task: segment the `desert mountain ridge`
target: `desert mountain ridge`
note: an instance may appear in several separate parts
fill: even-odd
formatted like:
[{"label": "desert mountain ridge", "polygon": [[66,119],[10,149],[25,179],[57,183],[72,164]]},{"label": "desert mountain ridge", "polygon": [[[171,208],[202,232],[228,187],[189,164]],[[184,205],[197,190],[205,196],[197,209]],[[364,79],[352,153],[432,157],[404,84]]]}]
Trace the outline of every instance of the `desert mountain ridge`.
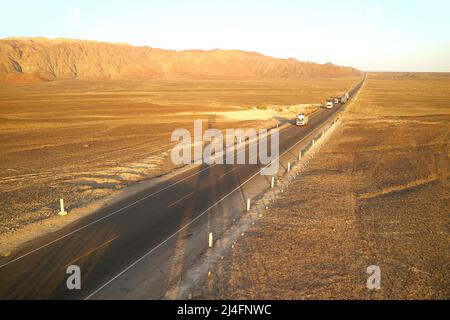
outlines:
[{"label": "desert mountain ridge", "polygon": [[40,38],[8,38],[0,40],[0,82],[8,84],[25,84],[43,81],[66,80],[70,79],[89,80],[147,80],[159,78],[183,76],[194,77],[238,77],[271,78],[304,78],[360,76],[360,71],[350,67],[340,67],[330,63],[322,64],[307,62],[301,62],[293,58],[285,59],[278,59],[262,55],[258,53],[235,50],[214,50],[210,51],[196,50],[179,51],[158,49],[147,47],[138,47],[123,43],[109,43],[86,40],[58,39]]}]

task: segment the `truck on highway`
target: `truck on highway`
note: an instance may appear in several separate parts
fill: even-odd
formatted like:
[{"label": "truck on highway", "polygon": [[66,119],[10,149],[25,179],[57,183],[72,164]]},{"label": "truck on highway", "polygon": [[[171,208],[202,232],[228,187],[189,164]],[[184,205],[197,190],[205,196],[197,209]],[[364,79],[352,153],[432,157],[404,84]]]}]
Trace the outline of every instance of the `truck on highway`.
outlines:
[{"label": "truck on highway", "polygon": [[333,101],[327,101],[326,106],[325,104],[325,108],[330,109],[332,109],[334,105]]},{"label": "truck on highway", "polygon": [[347,93],[341,97],[340,100],[341,103],[344,104],[348,101],[349,97],[349,93]]},{"label": "truck on highway", "polygon": [[307,126],[309,122],[309,117],[303,114],[299,114],[296,119],[296,125],[299,126]]}]

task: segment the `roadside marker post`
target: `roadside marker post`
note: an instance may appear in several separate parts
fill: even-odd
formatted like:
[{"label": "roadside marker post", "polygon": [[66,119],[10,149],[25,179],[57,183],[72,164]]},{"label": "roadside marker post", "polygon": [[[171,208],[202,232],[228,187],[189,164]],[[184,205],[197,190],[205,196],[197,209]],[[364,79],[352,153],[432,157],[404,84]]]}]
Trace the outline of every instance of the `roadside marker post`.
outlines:
[{"label": "roadside marker post", "polygon": [[275,186],[275,177],[272,177],[271,182],[271,188],[274,188]]},{"label": "roadside marker post", "polygon": [[251,200],[249,199],[247,199],[247,212],[251,210]]},{"label": "roadside marker post", "polygon": [[213,242],[213,233],[211,233],[213,232],[209,233],[209,237],[208,242],[209,248],[212,248],[214,243]]},{"label": "roadside marker post", "polygon": [[288,165],[287,171],[290,172],[291,170],[291,162],[289,162]]},{"label": "roadside marker post", "polygon": [[67,215],[67,211],[65,211],[64,204],[64,200],[62,199],[60,199],[60,210],[59,214],[60,216],[64,216]]}]

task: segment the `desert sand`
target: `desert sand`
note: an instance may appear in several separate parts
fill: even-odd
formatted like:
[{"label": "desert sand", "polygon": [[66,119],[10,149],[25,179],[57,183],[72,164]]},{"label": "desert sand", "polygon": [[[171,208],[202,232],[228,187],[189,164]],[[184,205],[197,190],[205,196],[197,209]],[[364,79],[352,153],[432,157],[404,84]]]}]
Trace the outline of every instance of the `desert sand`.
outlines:
[{"label": "desert sand", "polygon": [[[230,299],[450,299],[449,269],[450,261],[448,225],[448,209],[450,205],[449,154],[450,130],[450,74],[379,74],[370,75],[357,100],[345,117],[341,125],[301,175],[264,215],[236,244],[216,266],[209,277],[205,274],[193,292],[193,298]],[[381,290],[367,290],[366,283],[368,278],[367,269],[371,264],[381,267]]]},{"label": "desert sand", "polygon": [[276,123],[292,119],[297,112],[313,112],[324,99],[354,85],[360,78],[300,79],[195,79],[178,78],[147,81],[62,81],[46,82],[25,86],[0,86],[0,147],[2,155],[0,162],[0,195],[3,203],[0,212],[0,235],[18,234],[25,226],[57,216],[60,198],[64,198],[69,213],[109,196],[139,181],[161,176],[176,169],[170,160],[171,132],[178,128],[192,129],[194,119],[202,119],[207,124],[220,129],[231,128],[254,128],[273,127]]}]

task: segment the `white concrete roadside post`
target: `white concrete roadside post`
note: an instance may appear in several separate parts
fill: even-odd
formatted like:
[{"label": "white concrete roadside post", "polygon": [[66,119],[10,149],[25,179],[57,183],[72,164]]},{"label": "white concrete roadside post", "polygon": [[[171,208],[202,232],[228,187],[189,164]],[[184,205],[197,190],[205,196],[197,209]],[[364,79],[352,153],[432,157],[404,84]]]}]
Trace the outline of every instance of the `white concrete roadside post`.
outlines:
[{"label": "white concrete roadside post", "polygon": [[271,188],[274,188],[275,186],[275,177],[272,177],[271,182]]},{"label": "white concrete roadside post", "polygon": [[299,154],[298,159],[301,160],[302,158],[302,151],[299,151]]},{"label": "white concrete roadside post", "polygon": [[287,171],[290,172],[291,170],[291,162],[289,162],[288,165]]},{"label": "white concrete roadside post", "polygon": [[251,199],[247,199],[247,212],[251,210]]},{"label": "white concrete roadside post", "polygon": [[64,204],[64,200],[62,199],[60,199],[60,210],[59,214],[60,216],[64,216],[67,215],[67,211],[65,211]]},{"label": "white concrete roadside post", "polygon": [[211,233],[213,232],[209,233],[209,237],[208,242],[209,248],[213,248],[213,243],[214,245],[213,240],[213,233]]}]

